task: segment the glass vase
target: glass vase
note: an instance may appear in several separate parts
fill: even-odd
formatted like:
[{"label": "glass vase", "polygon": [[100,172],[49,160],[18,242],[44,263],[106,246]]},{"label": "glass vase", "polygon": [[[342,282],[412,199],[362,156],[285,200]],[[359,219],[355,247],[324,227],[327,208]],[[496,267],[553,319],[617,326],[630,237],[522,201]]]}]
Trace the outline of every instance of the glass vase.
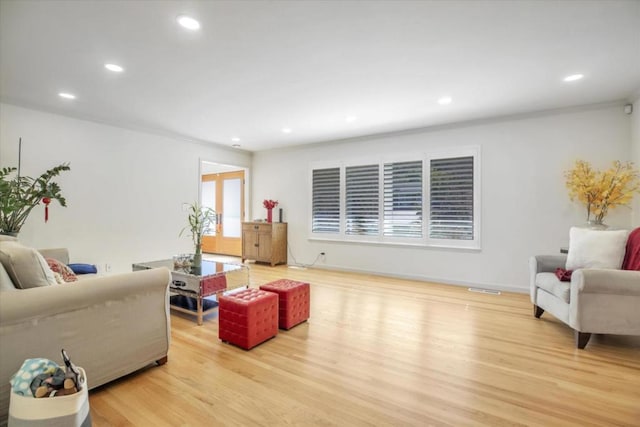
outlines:
[{"label": "glass vase", "polygon": [[585,228],[587,228],[595,230],[605,230],[609,228],[609,226],[605,224],[604,224],[602,220],[588,220],[586,226],[585,224]]}]

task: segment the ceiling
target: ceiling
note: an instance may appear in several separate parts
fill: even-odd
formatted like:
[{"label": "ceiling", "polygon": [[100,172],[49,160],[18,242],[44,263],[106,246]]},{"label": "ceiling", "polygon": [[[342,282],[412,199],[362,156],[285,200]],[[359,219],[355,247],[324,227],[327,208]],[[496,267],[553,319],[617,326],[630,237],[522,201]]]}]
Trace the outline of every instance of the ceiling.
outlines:
[{"label": "ceiling", "polygon": [[[1,101],[125,127],[226,145],[240,144],[242,149],[253,151],[572,106],[628,99],[640,91],[640,1],[314,1],[26,1],[0,0],[0,97]],[[188,31],[176,24],[177,15],[190,15],[201,22],[200,31]],[[118,74],[105,70],[104,63],[122,64],[126,71]],[[583,80],[567,83],[562,78],[575,73],[585,74]],[[58,92],[74,93],[76,100],[60,99]],[[436,101],[446,95],[454,100],[447,106]],[[293,132],[284,134],[282,127],[289,127]]]}]

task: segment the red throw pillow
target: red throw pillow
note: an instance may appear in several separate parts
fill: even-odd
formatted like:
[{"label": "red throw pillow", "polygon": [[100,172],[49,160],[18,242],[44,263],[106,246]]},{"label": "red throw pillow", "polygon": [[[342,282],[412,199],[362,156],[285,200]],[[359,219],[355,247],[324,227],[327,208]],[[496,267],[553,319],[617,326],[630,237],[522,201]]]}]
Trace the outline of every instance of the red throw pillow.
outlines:
[{"label": "red throw pillow", "polygon": [[74,272],[67,266],[63,263],[55,259],[49,258],[45,258],[51,270],[55,273],[59,273],[65,282],[74,282],[78,280],[78,279]]},{"label": "red throw pillow", "polygon": [[560,281],[571,281],[572,270],[566,270],[561,268],[557,268],[555,272],[556,275]]},{"label": "red throw pillow", "polygon": [[640,271],[640,227],[632,231],[629,236],[626,248],[626,252],[622,267],[623,270],[629,270]]}]

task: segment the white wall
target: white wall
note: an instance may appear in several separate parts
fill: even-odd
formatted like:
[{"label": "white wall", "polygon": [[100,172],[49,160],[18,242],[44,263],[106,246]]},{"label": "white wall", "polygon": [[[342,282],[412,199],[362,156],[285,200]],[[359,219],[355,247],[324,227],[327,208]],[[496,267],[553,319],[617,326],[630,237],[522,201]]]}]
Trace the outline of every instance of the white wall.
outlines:
[{"label": "white wall", "polygon": [[[640,94],[633,102],[633,112],[630,117],[631,123],[632,153],[632,161],[634,162],[636,169],[640,168]],[[634,197],[633,206],[632,224],[636,227],[640,226],[640,193]]]},{"label": "white wall", "polygon": [[71,171],[65,173],[58,179],[69,207],[63,208],[55,202],[51,203],[49,223],[44,223],[44,207],[35,207],[18,238],[26,244],[38,247],[69,247],[72,261],[94,263],[103,268],[106,262],[111,264],[113,272],[130,271],[132,262],[166,258],[177,253],[193,251],[190,237],[177,237],[187,220],[182,203],[198,200],[199,159],[247,167],[251,165],[251,154],[210,144],[183,141],[170,138],[22,108],[0,103],[0,166],[17,166],[18,138],[23,138],[22,161],[22,174],[30,176],[38,176],[47,169],[63,162],[71,162]]},{"label": "white wall", "polygon": [[[263,216],[262,199],[269,198],[279,200],[289,226],[290,249],[299,263],[311,263],[321,251],[326,252],[326,267],[372,272],[432,280],[440,282],[524,291],[528,290],[528,258],[534,254],[558,254],[561,246],[567,246],[569,226],[585,223],[586,217],[583,206],[569,202],[562,173],[572,166],[576,159],[588,160],[598,167],[608,167],[610,161],[631,159],[630,118],[623,113],[621,105],[596,107],[496,121],[349,140],[335,143],[255,153],[253,164],[253,216]],[[482,192],[482,251],[451,250],[312,241],[308,239],[308,223],[310,216],[309,164],[315,161],[348,159],[363,153],[370,155],[401,152],[411,153],[435,148],[478,144],[481,148]],[[620,209],[611,213],[605,221],[611,225],[629,227],[631,223],[630,209]]]}]

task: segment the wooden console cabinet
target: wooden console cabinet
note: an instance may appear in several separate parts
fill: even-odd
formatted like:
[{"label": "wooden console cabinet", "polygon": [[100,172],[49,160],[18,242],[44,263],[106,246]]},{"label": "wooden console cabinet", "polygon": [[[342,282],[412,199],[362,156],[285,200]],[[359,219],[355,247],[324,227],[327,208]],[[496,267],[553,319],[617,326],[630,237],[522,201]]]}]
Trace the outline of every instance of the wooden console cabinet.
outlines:
[{"label": "wooden console cabinet", "polygon": [[242,225],[242,262],[249,259],[261,262],[269,263],[273,266],[287,262],[287,223],[244,222]]}]

